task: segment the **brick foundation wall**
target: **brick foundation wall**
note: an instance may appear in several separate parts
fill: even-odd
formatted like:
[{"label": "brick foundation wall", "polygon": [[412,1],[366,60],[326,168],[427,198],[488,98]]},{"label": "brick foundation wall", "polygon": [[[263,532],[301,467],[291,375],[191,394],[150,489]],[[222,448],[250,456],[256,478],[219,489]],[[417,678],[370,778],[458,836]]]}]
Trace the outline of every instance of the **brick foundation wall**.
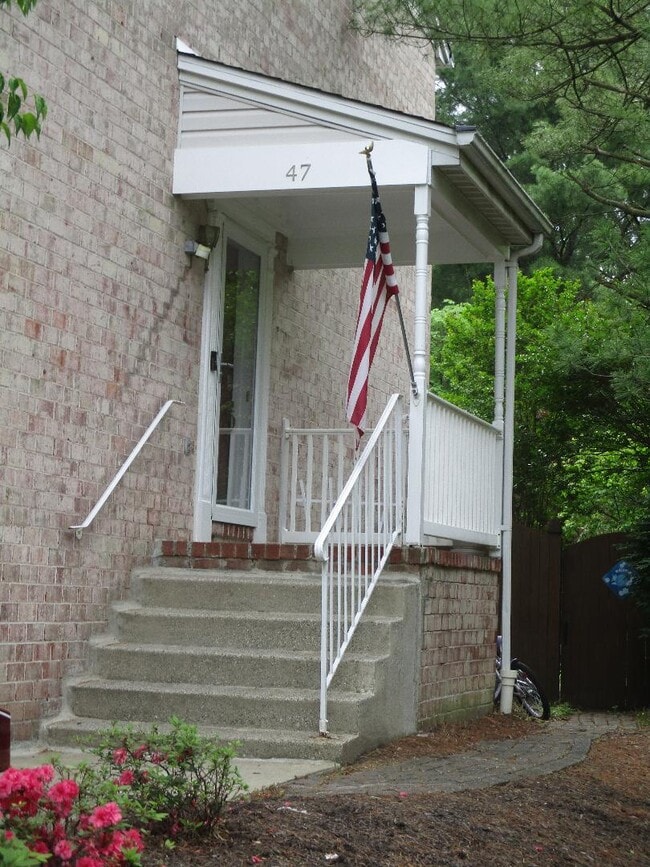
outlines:
[{"label": "brick foundation wall", "polygon": [[499,621],[499,578],[501,561],[475,555],[441,551],[432,556],[435,561],[420,566],[423,599],[420,693],[418,707],[418,725],[425,729],[439,722],[474,716],[491,709],[494,684],[495,639]]}]

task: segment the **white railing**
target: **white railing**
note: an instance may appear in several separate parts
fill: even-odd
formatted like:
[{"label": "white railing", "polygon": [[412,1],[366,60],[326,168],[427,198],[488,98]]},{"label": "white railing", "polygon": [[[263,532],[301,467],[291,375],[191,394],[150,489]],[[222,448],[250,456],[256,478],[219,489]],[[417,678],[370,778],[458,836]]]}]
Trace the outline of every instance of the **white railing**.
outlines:
[{"label": "white railing", "polygon": [[327,734],[327,690],[363,613],[392,549],[402,530],[403,477],[402,468],[402,398],[395,393],[390,399],[376,427],[343,488],[314,545],[315,558],[322,562],[321,615],[321,643],[320,734]]},{"label": "white railing", "polygon": [[450,538],[455,541],[498,547],[500,534],[501,472],[502,436],[495,427],[433,394],[428,394],[427,404],[424,465],[424,503],[423,528],[426,535]]},{"label": "white railing", "polygon": [[77,538],[81,538],[83,530],[89,526],[106,502],[126,472],[140,452],[152,434],[173,404],[183,402],[178,400],[169,399],[161,408],[130,454],[124,462],[83,522],[69,527],[70,530],[74,530]]},{"label": "white railing", "polygon": [[354,466],[355,456],[355,431],[352,427],[323,429],[292,428],[285,418],[283,425],[280,477],[280,542],[314,542]]}]

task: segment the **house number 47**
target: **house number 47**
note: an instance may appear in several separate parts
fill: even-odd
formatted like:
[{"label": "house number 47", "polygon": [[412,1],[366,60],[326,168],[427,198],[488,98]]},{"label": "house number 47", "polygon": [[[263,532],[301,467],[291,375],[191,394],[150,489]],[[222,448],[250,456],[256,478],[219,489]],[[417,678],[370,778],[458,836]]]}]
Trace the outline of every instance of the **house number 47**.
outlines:
[{"label": "house number 47", "polygon": [[299,181],[304,181],[311,168],[311,164],[307,163],[297,165],[295,164],[290,167],[285,176],[294,182]]}]

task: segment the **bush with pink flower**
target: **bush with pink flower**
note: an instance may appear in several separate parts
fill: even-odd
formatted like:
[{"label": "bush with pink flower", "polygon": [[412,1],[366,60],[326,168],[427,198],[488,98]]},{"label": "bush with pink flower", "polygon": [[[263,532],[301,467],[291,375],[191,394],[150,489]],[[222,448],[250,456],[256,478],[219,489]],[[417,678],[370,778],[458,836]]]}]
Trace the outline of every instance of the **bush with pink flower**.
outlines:
[{"label": "bush with pink flower", "polygon": [[53,867],[117,867],[141,864],[142,833],[177,837],[214,832],[228,799],[245,791],[246,787],[233,763],[235,746],[200,736],[196,727],[172,717],[168,732],[162,732],[155,726],[146,734],[116,725],[99,735],[100,743],[89,751],[96,756],[93,764],[84,763],[74,770],[66,769],[59,761],[29,769],[10,768],[0,775],[0,867],[32,867],[45,861]]},{"label": "bush with pink flower", "polygon": [[104,785],[86,765],[79,768],[76,780],[58,765],[48,764],[39,767],[23,769],[10,768],[0,775],[0,864],[15,867],[28,867],[45,861],[53,867],[117,867],[140,864],[140,852],[144,849],[140,831],[125,825],[119,805],[114,801],[92,804]]},{"label": "bush with pink flower", "polygon": [[172,716],[164,732],[155,725],[147,732],[134,731],[133,727],[116,725],[100,734],[101,743],[92,749],[104,777],[111,779],[128,794],[128,799],[120,802],[132,823],[153,833],[179,837],[213,832],[218,823],[227,800],[244,792],[246,788],[234,764],[236,745],[199,735],[197,727]]}]

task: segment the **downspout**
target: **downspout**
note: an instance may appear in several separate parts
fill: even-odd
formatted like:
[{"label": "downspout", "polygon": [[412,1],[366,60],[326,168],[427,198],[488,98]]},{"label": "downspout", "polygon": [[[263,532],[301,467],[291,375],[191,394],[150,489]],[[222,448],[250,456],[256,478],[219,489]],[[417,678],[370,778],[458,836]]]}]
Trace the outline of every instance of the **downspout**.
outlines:
[{"label": "downspout", "polygon": [[502,596],[501,619],[502,647],[502,683],[500,703],[500,711],[505,714],[511,714],[515,673],[510,668],[511,652],[511,603],[512,581],[512,528],[514,429],[517,287],[518,265],[520,259],[537,253],[541,248],[544,236],[540,233],[536,235],[531,245],[517,251],[506,263],[506,269],[508,290],[506,313],[505,411],[504,418],[502,520]]}]

